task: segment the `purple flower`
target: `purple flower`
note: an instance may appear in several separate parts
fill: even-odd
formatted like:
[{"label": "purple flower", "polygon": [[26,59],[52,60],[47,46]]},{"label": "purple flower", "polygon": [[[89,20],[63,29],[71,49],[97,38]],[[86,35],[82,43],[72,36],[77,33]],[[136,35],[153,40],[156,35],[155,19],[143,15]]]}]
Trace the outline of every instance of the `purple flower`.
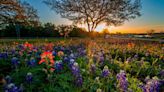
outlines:
[{"label": "purple flower", "polygon": [[59,71],[63,69],[63,64],[61,60],[59,60],[55,62],[55,66],[54,66],[57,71]]},{"label": "purple flower", "polygon": [[28,72],[26,76],[26,80],[29,84],[30,83],[33,81],[33,76],[31,72],[30,72],[29,73]]},{"label": "purple flower", "polygon": [[5,79],[7,83],[7,84],[12,83],[12,79],[8,74],[5,78]]},{"label": "purple flower", "polygon": [[69,58],[65,56],[64,58],[63,56],[63,61],[66,62],[70,61],[69,60]]},{"label": "purple flower", "polygon": [[80,74],[76,79],[75,82],[77,87],[78,86],[82,86],[83,82],[82,76]]},{"label": "purple flower", "polygon": [[5,89],[5,92],[22,92],[15,84],[11,83],[7,85]]},{"label": "purple flower", "polygon": [[58,54],[54,51],[52,51],[53,56],[56,56]]},{"label": "purple flower", "polygon": [[75,78],[75,82],[76,86],[82,86],[83,81],[82,77],[80,73],[80,69],[79,68],[78,63],[74,62],[75,63],[71,64],[71,69],[72,73]]},{"label": "purple flower", "polygon": [[99,60],[100,58],[100,62],[103,62],[104,61],[104,57],[102,56],[100,56]]},{"label": "purple flower", "polygon": [[160,77],[164,77],[164,69],[162,70],[161,70],[159,74],[162,76]]},{"label": "purple flower", "polygon": [[146,83],[146,85],[144,86],[146,90],[146,92],[159,92],[159,89],[160,83],[157,77],[153,77],[153,79],[149,79]]},{"label": "purple flower", "polygon": [[102,72],[102,76],[104,77],[108,77],[110,73],[108,67],[109,66],[104,66],[104,68]]},{"label": "purple flower", "polygon": [[75,56],[72,52],[69,57],[71,58],[75,58]]},{"label": "purple flower", "polygon": [[74,62],[74,63],[71,68],[71,70],[74,76],[78,76],[80,73],[80,72],[79,68],[78,63]]},{"label": "purple flower", "polygon": [[36,65],[36,61],[33,57],[30,59],[31,60],[26,63],[31,67],[35,66]]},{"label": "purple flower", "polygon": [[135,53],[134,58],[138,58],[138,55],[136,54]]},{"label": "purple flower", "polygon": [[19,61],[17,57],[13,57],[11,60],[11,63],[15,66],[17,66],[19,63]]},{"label": "purple flower", "polygon": [[69,67],[71,68],[73,65],[75,61],[74,59],[70,59],[69,62]]},{"label": "purple flower", "polygon": [[128,82],[126,78],[126,73],[122,70],[121,69],[120,73],[118,73],[116,77],[117,77],[118,85],[118,86],[120,89],[121,90],[126,92],[128,89]]},{"label": "purple flower", "polygon": [[139,87],[143,90],[141,91],[146,92],[146,89],[144,85],[139,85]]},{"label": "purple flower", "polygon": [[95,64],[91,64],[91,65],[90,69],[91,73],[95,73],[96,72],[96,68]]},{"label": "purple flower", "polygon": [[1,53],[0,54],[0,59],[6,59],[8,57],[8,53],[7,52],[3,52]]}]

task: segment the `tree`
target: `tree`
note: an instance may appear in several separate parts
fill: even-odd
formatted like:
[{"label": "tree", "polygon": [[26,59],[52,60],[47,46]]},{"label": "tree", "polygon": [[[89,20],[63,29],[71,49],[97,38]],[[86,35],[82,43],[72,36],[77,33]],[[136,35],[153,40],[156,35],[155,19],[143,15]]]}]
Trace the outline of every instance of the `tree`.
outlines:
[{"label": "tree", "polygon": [[72,31],[73,27],[72,25],[59,25],[56,27],[56,31],[57,29],[60,34],[60,36],[63,36],[64,38],[68,37],[70,32]]},{"label": "tree", "polygon": [[44,0],[43,2],[47,5],[53,10],[60,14],[63,18],[66,18],[73,21],[76,25],[77,23],[82,24],[87,24],[88,28],[89,33],[90,32],[94,31],[97,26],[102,23],[106,23],[108,25],[112,25],[117,26],[122,24],[127,20],[133,19],[141,15],[140,12],[141,7],[140,0]]},{"label": "tree", "polygon": [[147,31],[147,35],[154,35],[152,34],[156,31],[153,29]]},{"label": "tree", "polygon": [[24,1],[25,2],[21,2],[23,3],[21,4],[25,12],[24,14],[26,17],[26,21],[28,24],[29,25],[34,26],[38,26],[39,22],[39,17],[37,13],[37,10],[32,7],[34,6],[32,6],[28,3]]},{"label": "tree", "polygon": [[26,2],[22,2],[19,0],[1,0],[0,3],[0,22],[1,26],[3,24],[10,24],[8,23],[17,24],[19,21],[19,23],[26,24],[26,25],[29,24],[34,24],[38,23],[39,19],[38,15],[37,14],[37,10],[33,8],[30,4]]},{"label": "tree", "polygon": [[23,10],[21,7],[21,6],[17,0],[1,0],[0,3],[0,24],[3,25],[1,24],[13,23],[15,19],[16,16],[23,16],[24,11]]}]

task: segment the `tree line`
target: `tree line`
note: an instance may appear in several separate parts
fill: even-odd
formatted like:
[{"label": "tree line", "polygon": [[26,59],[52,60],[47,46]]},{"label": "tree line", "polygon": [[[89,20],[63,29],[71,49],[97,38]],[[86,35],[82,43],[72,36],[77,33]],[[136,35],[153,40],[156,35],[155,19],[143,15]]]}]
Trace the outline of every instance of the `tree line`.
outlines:
[{"label": "tree line", "polygon": [[[39,18],[37,10],[31,5],[28,2],[20,0],[0,0],[0,36],[3,37],[70,37],[79,37],[88,36],[99,35],[98,33],[94,31],[98,25],[102,23],[106,23],[106,25],[111,26],[111,25],[118,26],[124,23],[125,21],[133,19],[141,15],[140,12],[141,8],[141,4],[140,0],[43,0],[43,3],[50,7],[53,10],[57,13],[61,15],[62,18],[66,18],[72,21],[74,21],[72,26],[66,25],[61,25],[55,26],[54,24],[50,23],[42,24],[39,20]],[[76,27],[78,26],[73,26],[78,24],[86,24],[87,26],[87,31],[82,28]]]}]

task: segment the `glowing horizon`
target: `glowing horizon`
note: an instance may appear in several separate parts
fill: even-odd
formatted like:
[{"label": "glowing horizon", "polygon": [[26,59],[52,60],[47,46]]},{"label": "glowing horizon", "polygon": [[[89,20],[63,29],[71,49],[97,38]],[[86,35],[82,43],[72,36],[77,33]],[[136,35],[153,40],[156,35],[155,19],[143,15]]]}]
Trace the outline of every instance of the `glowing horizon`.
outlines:
[{"label": "glowing horizon", "polygon": [[[133,20],[127,21],[121,26],[117,27],[113,27],[109,30],[113,33],[117,32],[126,33],[145,33],[149,30],[153,29],[157,31],[155,32],[159,32],[164,31],[164,0],[142,0],[142,8],[141,12],[142,16],[137,18]],[[40,17],[41,22],[45,23],[50,22],[55,24],[56,25],[64,24],[69,25],[72,23],[72,22],[66,19],[60,17],[60,15],[55,13],[52,9],[51,11],[50,8],[43,3],[42,4],[42,0],[23,0],[28,2],[38,10],[38,13]],[[96,28],[97,31],[101,30],[103,25],[102,24],[97,27],[99,28]]]}]

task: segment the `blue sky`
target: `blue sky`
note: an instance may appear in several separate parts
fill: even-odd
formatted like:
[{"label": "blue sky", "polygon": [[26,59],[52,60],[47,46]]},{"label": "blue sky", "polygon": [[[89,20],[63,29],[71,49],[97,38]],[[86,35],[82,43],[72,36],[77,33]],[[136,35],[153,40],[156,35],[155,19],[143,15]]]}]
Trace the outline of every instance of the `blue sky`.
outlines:
[{"label": "blue sky", "polygon": [[[141,9],[142,16],[133,20],[125,22],[124,25],[117,27],[113,27],[112,30],[114,32],[130,32],[134,33],[146,32],[147,30],[154,29],[158,31],[158,32],[163,30],[164,32],[164,0],[142,0],[142,11]],[[41,22],[47,23],[45,22],[51,22],[57,25],[62,24],[71,24],[71,22],[69,20],[61,18],[60,15],[58,15],[46,5],[42,2],[44,0],[24,0],[28,2],[32,5],[32,6],[38,10],[38,12]]]}]

